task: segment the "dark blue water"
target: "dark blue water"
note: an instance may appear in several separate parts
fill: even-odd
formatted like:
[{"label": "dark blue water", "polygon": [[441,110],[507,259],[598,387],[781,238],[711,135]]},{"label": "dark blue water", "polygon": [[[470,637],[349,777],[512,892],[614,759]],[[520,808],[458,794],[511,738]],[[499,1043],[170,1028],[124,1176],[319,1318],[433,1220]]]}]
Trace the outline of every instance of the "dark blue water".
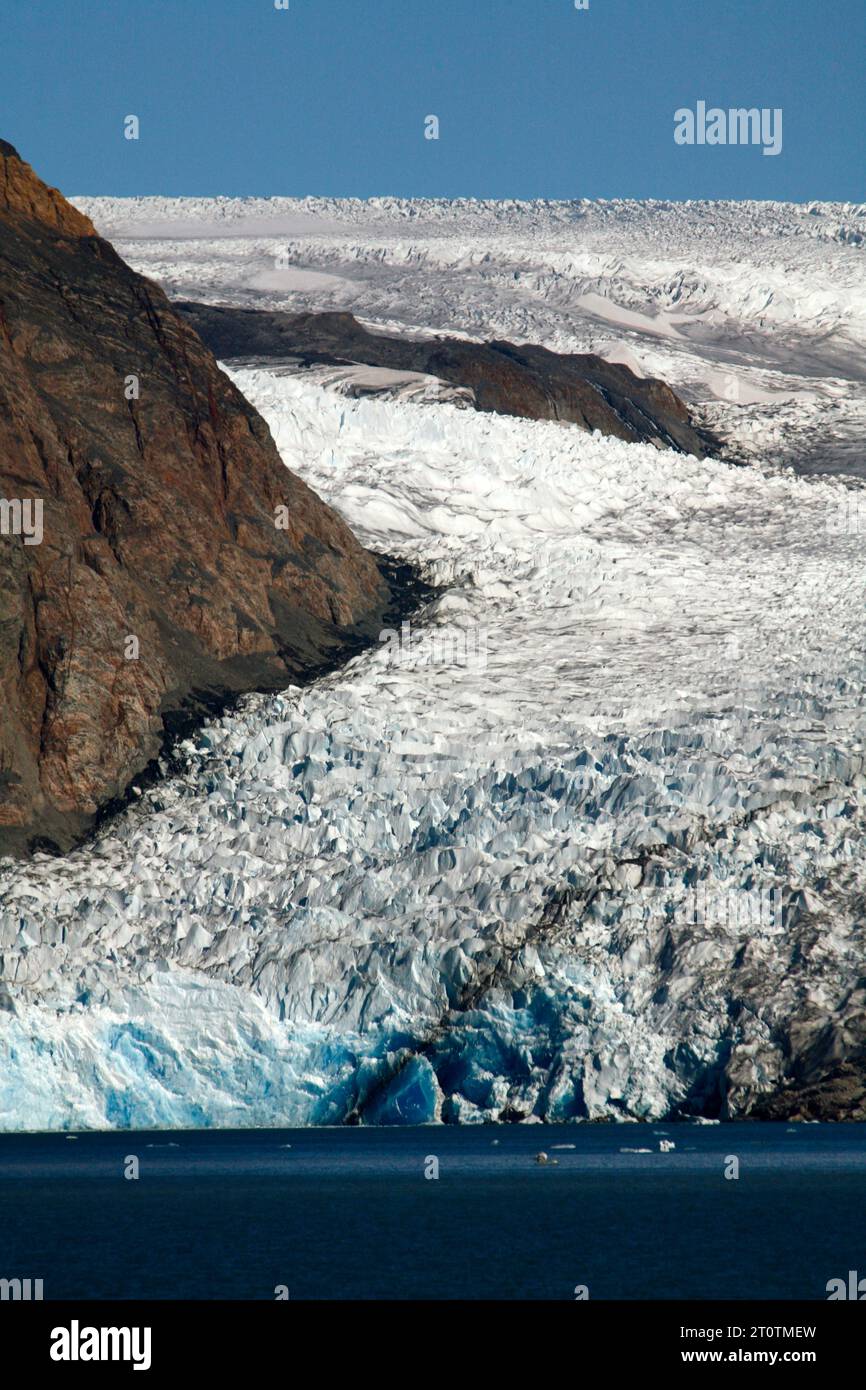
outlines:
[{"label": "dark blue water", "polygon": [[[0,1137],[0,1277],[43,1278],[45,1298],[274,1298],[275,1286],[286,1285],[292,1299],[452,1298],[573,1299],[576,1285],[587,1285],[591,1298],[826,1298],[826,1282],[855,1268],[866,1276],[866,1125],[613,1125],[151,1133]],[[139,1158],[139,1180],[123,1177],[126,1157]],[[739,1179],[723,1176],[729,1155],[739,1157]],[[533,1156],[544,1148],[558,1166],[537,1166]],[[438,1158],[439,1179],[424,1178],[429,1157]],[[674,1153],[657,1152],[664,1134],[676,1141]],[[624,1147],[651,1147],[649,1154],[622,1153]]]}]

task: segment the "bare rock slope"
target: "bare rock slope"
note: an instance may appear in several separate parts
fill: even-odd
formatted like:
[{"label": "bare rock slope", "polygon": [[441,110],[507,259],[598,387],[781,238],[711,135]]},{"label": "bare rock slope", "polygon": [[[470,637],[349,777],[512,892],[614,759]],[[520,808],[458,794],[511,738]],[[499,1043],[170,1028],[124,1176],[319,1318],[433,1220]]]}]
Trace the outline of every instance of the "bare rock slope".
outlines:
[{"label": "bare rock slope", "polygon": [[191,326],[175,313],[162,291],[128,267],[85,217],[39,179],[11,145],[0,140],[0,770],[0,855],[50,844],[65,850],[87,831],[100,807],[119,794],[159,750],[168,727],[243,690],[279,688],[324,667],[338,651],[378,632],[391,594],[376,559],[362,548],[339,517],[282,464],[265,423],[219,368]]},{"label": "bare rock slope", "polygon": [[537,420],[558,420],[630,442],[640,441],[702,457],[719,442],[695,427],[685,404],[664,381],[636,376],[628,367],[609,362],[593,354],[560,354],[536,345],[494,340],[483,344],[445,336],[428,338],[395,337],[368,330],[349,312],[295,314],[179,301],[174,305],[221,360],[240,357],[293,359],[302,364],[353,364],[426,374],[470,392],[477,410]]}]

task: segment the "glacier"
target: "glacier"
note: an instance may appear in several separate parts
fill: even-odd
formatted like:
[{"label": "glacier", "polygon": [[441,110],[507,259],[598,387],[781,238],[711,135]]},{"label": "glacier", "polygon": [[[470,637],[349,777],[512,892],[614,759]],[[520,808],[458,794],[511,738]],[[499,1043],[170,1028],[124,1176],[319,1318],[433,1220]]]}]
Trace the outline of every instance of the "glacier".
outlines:
[{"label": "glacier", "polygon": [[[679,457],[557,424],[474,414],[429,388],[347,398],[334,377],[230,364],[235,382],[266,418],[285,462],[343,514],[364,544],[414,564],[439,595],[411,621],[412,643],[398,658],[386,640],[310,687],[248,697],[179,746],[165,775],[87,845],[65,858],[0,863],[0,1130],[559,1120],[741,1115],[787,1079],[797,1058],[842,1056],[866,1035],[863,965],[866,799],[862,543],[858,529],[838,522],[866,500],[852,458],[866,398],[854,361],[866,329],[861,250],[864,209],[826,205],[730,205],[504,205],[76,199],[133,265],[180,294],[275,307],[344,307],[390,329],[530,336],[567,351],[604,349],[668,379],[725,436],[740,462]],[[301,277],[256,287],[289,236]],[[453,634],[484,635],[484,662],[453,661]]]}]

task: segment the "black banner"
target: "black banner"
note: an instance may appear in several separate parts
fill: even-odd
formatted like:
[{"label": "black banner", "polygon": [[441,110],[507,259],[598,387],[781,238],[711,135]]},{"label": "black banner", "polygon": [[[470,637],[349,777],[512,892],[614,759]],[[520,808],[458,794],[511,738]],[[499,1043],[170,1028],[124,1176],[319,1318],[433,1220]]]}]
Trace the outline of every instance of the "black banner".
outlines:
[{"label": "black banner", "polygon": [[0,1306],[4,1349],[14,1349],[22,1370],[65,1380],[70,1376],[91,1377],[107,1369],[112,1375],[142,1373],[162,1384],[166,1376],[188,1373],[227,1376],[281,1363],[289,1374],[319,1357],[334,1375],[348,1353],[368,1370],[400,1349],[403,1368],[407,1339],[424,1367],[476,1364],[488,1371],[500,1364],[511,1375],[524,1356],[538,1374],[562,1365],[563,1354],[578,1368],[602,1356],[615,1370],[658,1371],[689,1367],[699,1374],[709,1366],[809,1367],[823,1376],[850,1363],[862,1352],[864,1313],[834,1302],[535,1302],[528,1303],[454,1302],[316,1302],[278,1300],[271,1304],[252,1302],[6,1302]]}]

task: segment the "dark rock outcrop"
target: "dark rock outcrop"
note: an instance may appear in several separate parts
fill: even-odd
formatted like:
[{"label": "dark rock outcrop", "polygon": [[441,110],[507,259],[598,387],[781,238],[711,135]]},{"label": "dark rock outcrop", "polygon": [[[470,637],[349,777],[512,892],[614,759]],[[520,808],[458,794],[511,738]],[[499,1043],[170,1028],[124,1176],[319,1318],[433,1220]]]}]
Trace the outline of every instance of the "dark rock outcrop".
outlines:
[{"label": "dark rock outcrop", "polygon": [[279,688],[304,678],[379,631],[392,594],[378,565],[337,516],[282,464],[265,423],[221,371],[188,322],[176,314],[160,289],[131,270],[84,216],[42,183],[8,143],[0,141],[0,855],[38,846],[68,848],[88,830],[99,808],[121,793],[159,750],[171,721],[214,707],[243,690]]},{"label": "dark rock outcrop", "polygon": [[189,321],[218,358],[275,358],[307,364],[355,364],[429,374],[473,393],[476,409],[526,418],[564,421],[628,441],[643,441],[703,457],[718,443],[692,425],[687,407],[663,381],[638,377],[628,368],[592,355],[561,355],[538,346],[495,341],[481,344],[443,337],[427,339],[398,338],[367,331],[350,313],[338,312],[294,314],[178,301],[174,307]]},{"label": "dark rock outcrop", "polygon": [[860,1052],[855,1056],[839,1062],[819,1078],[780,1089],[769,1096],[760,1098],[749,1112],[749,1118],[754,1120],[837,1121],[866,1121],[866,1053]]}]

